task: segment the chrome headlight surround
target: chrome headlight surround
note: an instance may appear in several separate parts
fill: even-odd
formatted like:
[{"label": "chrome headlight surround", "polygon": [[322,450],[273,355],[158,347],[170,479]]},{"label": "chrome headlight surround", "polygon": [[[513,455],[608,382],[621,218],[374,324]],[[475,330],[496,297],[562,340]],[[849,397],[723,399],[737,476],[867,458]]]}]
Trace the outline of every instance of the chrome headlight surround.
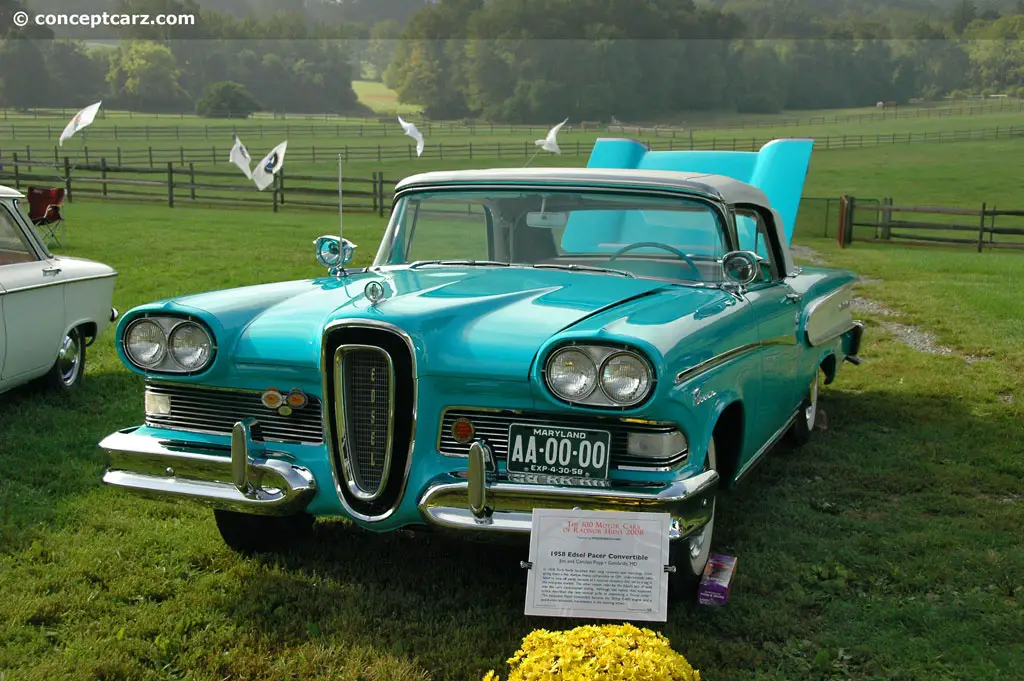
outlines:
[{"label": "chrome headlight surround", "polygon": [[[550,351],[544,363],[541,373],[546,390],[559,401],[573,405],[619,409],[628,409],[638,406],[644,402],[653,394],[656,384],[656,375],[650,362],[637,350],[621,345],[607,345],[572,343],[559,346]],[[580,397],[571,398],[564,395],[552,385],[551,376],[552,361],[569,351],[585,354],[596,369],[596,378],[594,386]],[[626,356],[644,370],[643,389],[629,399],[617,399],[612,391],[606,386],[605,371],[611,361]]]},{"label": "chrome headlight surround", "polygon": [[[217,346],[213,334],[203,322],[197,318],[146,314],[134,319],[125,326],[121,342],[123,354],[132,366],[148,373],[158,373],[192,375],[202,372],[210,366],[215,358]],[[205,334],[208,340],[208,349],[204,361],[193,366],[189,366],[172,351],[172,341],[176,333],[198,329]],[[159,328],[162,333],[162,345],[159,358],[148,363],[142,362],[132,351],[129,341],[132,330],[143,324],[152,324]]]}]

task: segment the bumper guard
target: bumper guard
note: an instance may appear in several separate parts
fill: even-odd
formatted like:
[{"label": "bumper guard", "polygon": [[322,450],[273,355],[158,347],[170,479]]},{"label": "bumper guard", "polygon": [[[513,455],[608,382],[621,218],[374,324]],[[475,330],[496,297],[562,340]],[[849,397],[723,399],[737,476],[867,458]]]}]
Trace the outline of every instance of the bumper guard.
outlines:
[{"label": "bumper guard", "polygon": [[289,515],[302,511],[310,502],[316,491],[316,484],[312,472],[288,462],[288,454],[267,451],[262,442],[258,422],[249,418],[234,424],[228,458],[228,448],[158,439],[134,434],[133,428],[108,435],[99,445],[108,455],[108,467],[103,477],[104,483],[156,498],[198,501],[217,508],[266,515]]},{"label": "bumper guard", "polygon": [[442,476],[427,487],[419,502],[419,510],[428,523],[449,529],[490,531],[529,534],[532,528],[532,511],[536,508],[658,512],[671,514],[670,539],[677,540],[699,532],[712,517],[714,496],[719,480],[718,472],[711,470],[687,479],[659,485],[603,488],[566,487],[498,481],[489,447],[479,440],[470,447],[468,473],[465,481],[449,475]]}]

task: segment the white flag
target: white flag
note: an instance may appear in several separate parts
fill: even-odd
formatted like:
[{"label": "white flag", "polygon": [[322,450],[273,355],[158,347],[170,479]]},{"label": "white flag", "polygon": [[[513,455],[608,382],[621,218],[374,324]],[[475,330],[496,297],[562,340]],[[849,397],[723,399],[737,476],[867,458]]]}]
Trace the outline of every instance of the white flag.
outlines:
[{"label": "white flag", "polygon": [[552,128],[547,135],[545,139],[541,140],[536,140],[535,144],[546,151],[560,155],[561,152],[556,140],[557,135],[561,128],[568,122],[568,118],[561,123]]},{"label": "white flag", "polygon": [[246,148],[241,142],[236,133],[234,139],[234,144],[230,152],[229,160],[240,169],[248,179],[252,180],[251,162],[251,158]]},{"label": "white flag", "polygon": [[425,145],[424,139],[421,133],[414,124],[406,122],[399,115],[398,119],[406,134],[417,142],[417,156],[421,156]]},{"label": "white flag", "polygon": [[280,171],[283,166],[287,142],[286,140],[278,145],[260,161],[252,174],[252,178],[261,192],[273,182],[273,177]]},{"label": "white flag", "polygon": [[70,138],[79,130],[87,126],[93,122],[102,102],[98,102],[83,109],[76,114],[64,129],[59,139],[59,146],[63,146],[63,141]]}]

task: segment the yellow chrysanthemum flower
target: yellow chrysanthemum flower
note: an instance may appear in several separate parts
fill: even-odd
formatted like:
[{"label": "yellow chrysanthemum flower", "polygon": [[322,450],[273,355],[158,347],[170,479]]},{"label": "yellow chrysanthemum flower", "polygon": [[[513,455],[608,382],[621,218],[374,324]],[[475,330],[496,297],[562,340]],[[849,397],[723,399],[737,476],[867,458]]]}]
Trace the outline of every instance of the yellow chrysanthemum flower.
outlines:
[{"label": "yellow chrysanthemum flower", "polygon": [[[520,650],[507,660],[510,667],[509,681],[700,681],[700,675],[683,656],[672,649],[669,640],[661,634],[629,624],[622,625],[582,626],[569,631],[553,632],[542,629],[535,630],[524,638]],[[499,676],[491,669],[482,681],[500,681]]]}]

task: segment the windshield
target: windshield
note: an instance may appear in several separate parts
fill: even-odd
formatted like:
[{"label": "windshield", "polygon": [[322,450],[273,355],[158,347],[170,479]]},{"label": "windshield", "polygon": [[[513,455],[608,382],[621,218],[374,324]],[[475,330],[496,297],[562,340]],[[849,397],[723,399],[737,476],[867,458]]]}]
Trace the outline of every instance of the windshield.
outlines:
[{"label": "windshield", "polygon": [[674,197],[592,191],[506,190],[425,192],[406,195],[397,202],[374,266],[413,264],[417,267],[466,266],[520,266],[611,273],[623,276],[701,282],[722,282],[720,259],[727,252],[724,227],[719,213],[706,203]]}]

